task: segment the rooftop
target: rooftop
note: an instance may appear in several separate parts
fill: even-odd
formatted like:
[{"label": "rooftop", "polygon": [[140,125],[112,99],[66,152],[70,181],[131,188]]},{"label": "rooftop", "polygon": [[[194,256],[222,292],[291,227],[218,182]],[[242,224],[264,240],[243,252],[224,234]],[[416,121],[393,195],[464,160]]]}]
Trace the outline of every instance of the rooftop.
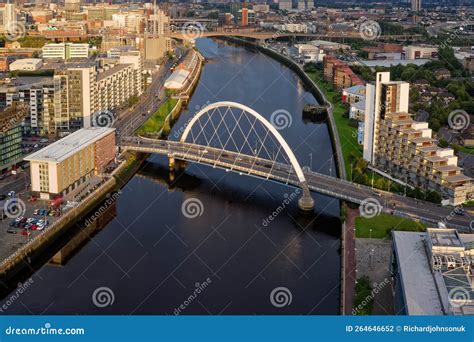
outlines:
[{"label": "rooftop", "polygon": [[402,290],[405,296],[406,310],[408,315],[443,315],[442,305],[439,298],[437,289],[429,265],[430,262],[425,251],[424,239],[426,235],[425,233],[394,231],[393,236],[395,252],[398,258],[398,266],[402,283]]},{"label": "rooftop", "polygon": [[115,129],[106,127],[91,127],[81,129],[28,156],[24,159],[28,161],[38,161],[58,163],[66,159],[75,153],[115,131]]}]

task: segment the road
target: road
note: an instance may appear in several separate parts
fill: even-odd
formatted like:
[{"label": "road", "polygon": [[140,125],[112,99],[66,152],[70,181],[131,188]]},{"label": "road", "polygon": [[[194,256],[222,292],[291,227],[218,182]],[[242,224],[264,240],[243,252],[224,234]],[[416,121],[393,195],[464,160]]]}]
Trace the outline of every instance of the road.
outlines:
[{"label": "road", "polygon": [[[303,170],[310,190],[339,199],[359,204],[369,201],[376,204],[375,211],[381,211],[424,221],[436,227],[439,221],[445,222],[445,226],[456,228],[461,232],[469,232],[473,219],[468,211],[462,216],[454,214],[452,209],[444,208],[432,203],[414,199],[354,183],[308,170]],[[289,165],[274,162],[270,160],[209,147],[174,141],[157,140],[144,138],[122,136],[122,149],[173,156],[178,159],[204,164],[241,174],[267,179],[299,187],[299,182],[295,173]]]},{"label": "road", "polygon": [[174,60],[170,60],[163,64],[153,76],[152,82],[149,86],[146,91],[141,97],[138,103],[133,106],[133,107],[122,112],[115,123],[117,141],[120,141],[121,137],[131,135],[157,110],[157,108],[167,100],[163,87],[164,81],[170,76],[171,72],[170,70],[171,66],[174,62]]}]

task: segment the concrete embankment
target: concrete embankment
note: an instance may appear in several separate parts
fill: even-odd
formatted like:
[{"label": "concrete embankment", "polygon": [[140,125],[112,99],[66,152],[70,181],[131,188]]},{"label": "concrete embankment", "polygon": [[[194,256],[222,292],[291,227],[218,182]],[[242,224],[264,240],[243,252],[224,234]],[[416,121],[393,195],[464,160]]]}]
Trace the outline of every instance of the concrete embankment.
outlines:
[{"label": "concrete embankment", "polygon": [[42,252],[46,248],[55,242],[64,232],[64,231],[104,199],[110,193],[115,190],[116,184],[116,179],[112,177],[104,182],[99,188],[87,197],[76,207],[63,214],[60,218],[44,230],[41,234],[30,240],[22,246],[13,254],[8,257],[0,263],[0,277],[4,280],[12,276],[23,268],[30,264],[32,260]]},{"label": "concrete embankment", "polygon": [[287,57],[275,51],[257,44],[253,42],[234,37],[220,37],[218,38],[234,43],[245,46],[253,50],[261,52],[277,60],[295,72],[300,78],[303,83],[321,105],[326,105],[328,109],[327,112],[329,131],[331,137],[331,141],[335,155],[336,164],[338,176],[339,178],[346,179],[345,163],[344,162],[340,140],[335,121],[332,110],[332,104],[327,99],[324,94],[308,75],[305,72],[300,65]]},{"label": "concrete embankment", "polygon": [[5,282],[14,277],[25,268],[31,269],[32,265],[39,256],[55,243],[71,229],[74,225],[126,183],[134,174],[142,164],[146,156],[139,154],[131,154],[126,161],[123,162],[108,179],[74,208],[63,214],[58,220],[54,222],[39,235],[30,240],[19,248],[16,252],[5,259],[0,264],[0,279]]}]

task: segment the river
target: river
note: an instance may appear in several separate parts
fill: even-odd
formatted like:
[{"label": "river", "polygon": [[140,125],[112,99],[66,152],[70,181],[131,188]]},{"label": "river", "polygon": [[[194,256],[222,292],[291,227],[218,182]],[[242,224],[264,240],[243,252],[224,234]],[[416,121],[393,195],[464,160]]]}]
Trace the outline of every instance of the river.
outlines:
[{"label": "river", "polygon": [[[278,215],[273,214],[296,189],[287,186],[195,164],[188,164],[184,173],[178,174],[172,187],[168,185],[167,160],[163,157],[151,156],[141,171],[133,177],[118,196],[113,212],[114,217],[59,265],[48,263],[40,267],[31,277],[22,294],[12,291],[0,304],[1,314],[272,314],[338,314],[340,302],[340,236],[339,201],[313,193],[316,204],[314,215],[303,214],[298,209],[296,200],[289,201]],[[327,174],[335,174],[333,155],[327,124],[302,120],[302,108],[307,103],[315,103],[314,97],[304,89],[303,84],[293,72],[267,56],[217,40],[199,39],[196,45],[207,59],[198,85],[187,108],[175,124],[169,139],[175,139],[184,125],[199,108],[216,101],[235,101],[249,106],[267,118],[276,110],[285,110],[292,114],[292,124],[280,132],[293,150],[301,164]],[[202,204],[200,216],[190,218],[183,215],[180,207],[188,199],[196,199]],[[284,306],[270,296],[276,288],[283,288]],[[270,223],[263,223],[271,214],[275,217]],[[103,290],[106,295],[101,298],[94,295]]]}]

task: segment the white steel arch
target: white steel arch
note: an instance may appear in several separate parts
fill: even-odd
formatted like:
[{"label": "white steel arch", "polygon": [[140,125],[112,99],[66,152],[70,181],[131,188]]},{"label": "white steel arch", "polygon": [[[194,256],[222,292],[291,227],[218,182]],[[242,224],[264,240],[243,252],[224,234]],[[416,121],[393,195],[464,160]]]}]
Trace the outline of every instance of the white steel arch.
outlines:
[{"label": "white steel arch", "polygon": [[259,122],[265,126],[281,146],[283,149],[296,173],[297,177],[303,188],[307,187],[305,176],[299,163],[291,149],[284,139],[271,123],[260,114],[251,108],[239,103],[228,101],[221,101],[209,105],[197,112],[188,124],[180,139],[181,142],[185,142],[194,124],[204,115],[214,109],[222,107],[225,108],[235,108],[247,112],[256,118]]}]

